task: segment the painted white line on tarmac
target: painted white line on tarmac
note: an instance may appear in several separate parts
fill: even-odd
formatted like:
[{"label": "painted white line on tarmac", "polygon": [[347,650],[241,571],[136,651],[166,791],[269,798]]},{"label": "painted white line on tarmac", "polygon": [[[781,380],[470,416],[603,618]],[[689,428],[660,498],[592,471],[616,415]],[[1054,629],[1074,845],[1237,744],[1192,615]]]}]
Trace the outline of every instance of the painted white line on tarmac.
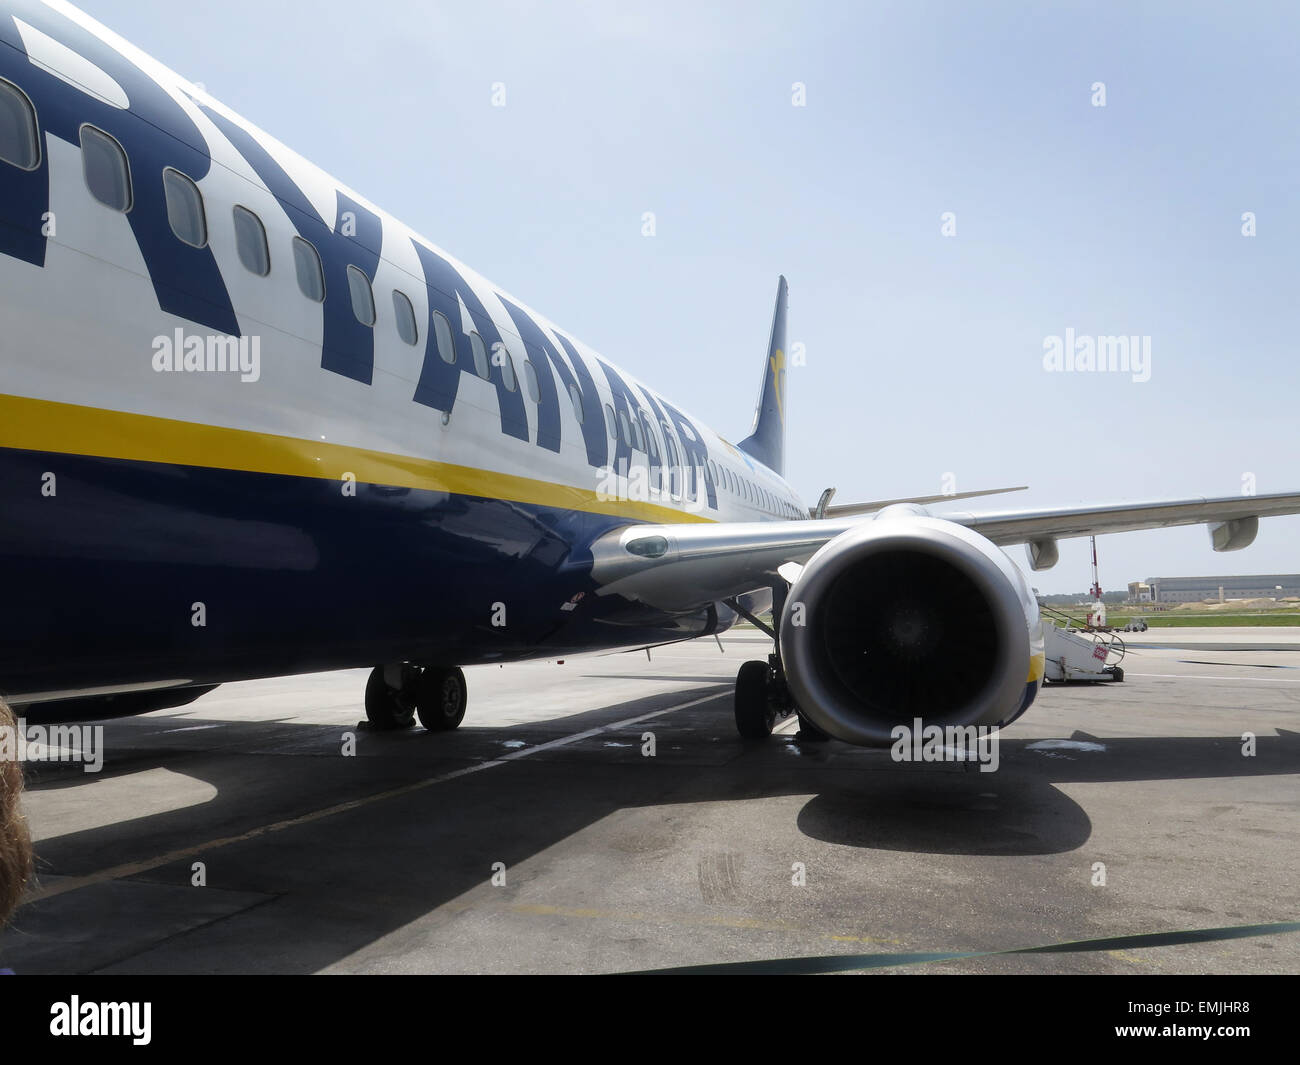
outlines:
[{"label": "painted white line on tarmac", "polygon": [[1192,674],[1158,674],[1136,673],[1125,670],[1125,677],[1148,677],[1174,679],[1206,679],[1258,683],[1300,684],[1300,679],[1267,678],[1254,676],[1227,676]]},{"label": "painted white line on tarmac", "polygon": [[260,826],[245,832],[170,851],[153,857],[123,864],[79,877],[70,877],[38,890],[31,895],[29,901],[36,901],[61,895],[83,887],[140,874],[229,845],[242,842],[286,829],[300,826],[389,799],[409,794],[549,750],[729,696],[728,691],[709,695],[577,733],[503,755],[498,758],[444,773],[440,775]]}]

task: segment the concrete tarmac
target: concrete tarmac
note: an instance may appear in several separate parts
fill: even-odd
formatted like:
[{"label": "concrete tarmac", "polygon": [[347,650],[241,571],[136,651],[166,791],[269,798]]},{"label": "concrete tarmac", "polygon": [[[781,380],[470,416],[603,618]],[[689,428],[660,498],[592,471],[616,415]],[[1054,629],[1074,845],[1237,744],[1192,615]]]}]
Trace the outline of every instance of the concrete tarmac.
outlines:
[{"label": "concrete tarmac", "polygon": [[[226,685],[187,707],[103,723],[104,768],[87,774],[78,763],[28,762],[26,806],[39,851],[39,887],[0,939],[0,963],[21,973],[606,972],[829,954],[987,952],[1110,936],[1300,920],[1300,656],[1280,651],[1130,647],[1123,684],[1046,687],[1028,715],[1001,735],[999,770],[988,774],[950,764],[895,764],[887,752],[796,741],[789,721],[766,743],[739,740],[731,718],[731,685],[740,662],[765,655],[768,644],[752,630],[709,640],[644,652],[470,670],[467,721],[457,733],[377,733],[358,727],[366,670]],[[1300,969],[1300,934],[1281,934],[1176,946],[973,958],[883,969],[909,972],[1292,973]],[[1197,639],[1215,643],[1222,630],[1199,630]]]}]

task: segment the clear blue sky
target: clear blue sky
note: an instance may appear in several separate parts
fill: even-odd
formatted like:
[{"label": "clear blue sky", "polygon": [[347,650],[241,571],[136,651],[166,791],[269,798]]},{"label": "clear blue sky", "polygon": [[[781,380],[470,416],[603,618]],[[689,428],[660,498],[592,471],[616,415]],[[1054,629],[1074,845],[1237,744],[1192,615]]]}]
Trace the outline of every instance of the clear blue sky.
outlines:
[{"label": "clear blue sky", "polygon": [[[987,506],[1062,505],[1239,492],[1248,473],[1261,493],[1300,489],[1300,300],[1297,296],[1300,169],[1300,14],[1294,4],[1084,3],[469,3],[82,0],[84,9],[735,440],[748,431],[778,273],[790,279],[790,341],[804,344],[807,362],[789,376],[788,477],[810,502],[829,484],[840,502],[940,492],[950,472],[958,490],[1029,483],[1031,492],[989,500]],[[1099,541],[1104,586],[1155,575],[1300,571],[1300,519],[1272,519],[1245,553],[1212,554],[1202,527],[1122,535]],[[1044,337],[1075,334],[1151,336],[1151,378],[1043,371]],[[1045,593],[1089,585],[1085,541],[1067,542],[1057,568],[1032,578]],[[1257,236],[1240,235],[1244,211],[1256,213]],[[941,236],[941,214],[955,212],[957,235]],[[641,236],[644,211],[656,213],[657,236]],[[792,82],[805,83],[807,106],[792,107]],[[506,107],[492,107],[492,83],[506,84]],[[1095,81],[1105,82],[1107,107],[1091,106]]]}]

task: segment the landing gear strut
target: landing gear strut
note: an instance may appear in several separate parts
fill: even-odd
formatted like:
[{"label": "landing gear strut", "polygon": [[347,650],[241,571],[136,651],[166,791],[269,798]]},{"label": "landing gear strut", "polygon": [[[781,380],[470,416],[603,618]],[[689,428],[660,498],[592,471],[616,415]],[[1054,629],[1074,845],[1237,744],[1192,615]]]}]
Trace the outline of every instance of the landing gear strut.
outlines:
[{"label": "landing gear strut", "polygon": [[463,672],[458,668],[423,667],[407,663],[376,667],[372,671],[365,690],[365,708],[368,721],[376,730],[391,731],[413,728],[417,715],[421,724],[429,731],[446,731],[458,728],[464,717],[467,700],[467,690]]}]

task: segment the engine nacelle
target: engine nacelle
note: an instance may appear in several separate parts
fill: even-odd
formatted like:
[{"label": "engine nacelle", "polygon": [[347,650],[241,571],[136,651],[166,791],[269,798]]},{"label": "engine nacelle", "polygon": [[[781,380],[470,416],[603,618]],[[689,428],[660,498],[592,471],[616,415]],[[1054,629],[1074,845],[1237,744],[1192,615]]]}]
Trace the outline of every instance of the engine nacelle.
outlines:
[{"label": "engine nacelle", "polygon": [[802,714],[829,735],[858,745],[889,746],[891,728],[921,718],[925,725],[1002,726],[1015,719],[1031,703],[1043,676],[1043,637],[1036,599],[1020,571],[1002,551],[984,537],[960,525],[930,516],[917,505],[898,505],[827,543],[808,562],[787,597],[780,628],[780,647],[787,683]]}]

